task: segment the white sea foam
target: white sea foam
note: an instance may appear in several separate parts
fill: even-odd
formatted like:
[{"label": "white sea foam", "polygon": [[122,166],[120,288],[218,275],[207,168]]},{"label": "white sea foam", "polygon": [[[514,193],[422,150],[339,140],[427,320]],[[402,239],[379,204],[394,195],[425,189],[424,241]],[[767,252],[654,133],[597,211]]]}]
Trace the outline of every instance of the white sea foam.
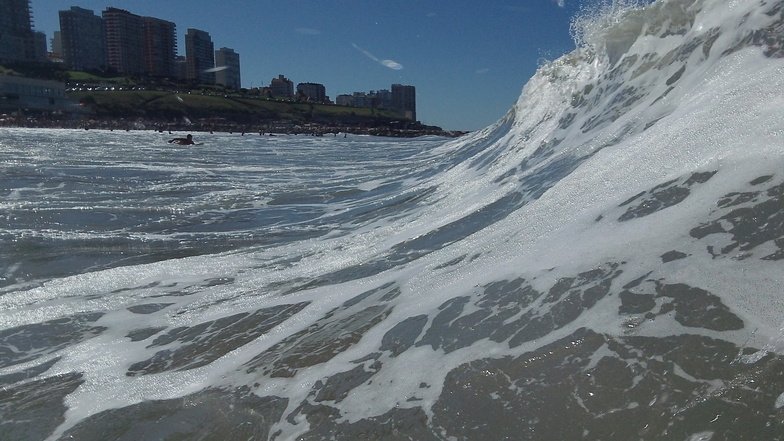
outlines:
[{"label": "white sea foam", "polygon": [[[93,156],[112,145],[119,160],[116,178],[141,187],[121,204],[69,204],[67,212],[123,210],[125,218],[158,197],[155,225],[130,223],[97,231],[53,225],[48,228],[14,230],[44,240],[104,241],[122,237],[133,243],[181,241],[183,248],[203,246],[208,252],[48,278],[23,277],[0,291],[0,332],[91,313],[103,314],[88,325],[107,329],[63,347],[39,348],[40,356],[0,367],[0,375],[17,373],[58,358],[46,376],[81,372],[85,382],[67,396],[66,422],[49,437],[55,439],[80,422],[103,411],[149,401],[177,398],[208,388],[249,386],[257,396],[284,397],[289,405],[275,428],[291,439],[313,429],[296,410],[330,379],[361,366],[364,372],[381,370],[328,403],[340,411],[340,420],[351,423],[399,409],[420,409],[431,418],[449,373],[472,361],[520,356],[570,336],[582,327],[616,339],[628,334],[663,338],[689,333],[761,349],[758,357],[741,359],[749,366],[783,350],[780,284],[784,274],[776,260],[761,259],[779,250],[773,240],[719,258],[705,250],[725,248],[733,239],[728,232],[698,239],[689,231],[732,210],[716,203],[729,194],[757,191],[751,182],[764,175],[780,183],[784,66],[779,58],[764,56],[765,47],[741,44],[750,33],[775,19],[753,1],[726,4],[718,0],[662,0],[655,3],[612,2],[575,20],[574,30],[579,46],[574,52],[543,66],[525,87],[513,109],[495,125],[457,140],[422,139],[401,143],[364,137],[315,139],[214,136],[210,141],[224,150],[207,160],[174,161],[156,134],[135,133],[135,147],[147,148],[154,159],[141,160],[111,132],[18,130],[22,145],[3,148],[1,160],[39,142],[28,154],[44,162],[49,145],[62,146],[63,162],[72,143]],[[565,325],[515,345],[485,336],[470,341],[472,329],[457,329],[443,339],[467,339],[464,345],[417,344],[394,356],[379,346],[403,321],[424,315],[420,341],[450,302],[469,299],[449,324],[486,310],[479,301],[493,283],[523,279],[533,289],[545,293],[561,281],[592,270],[611,272],[612,265],[621,265],[610,294]],[[308,304],[263,333],[195,367],[129,374],[133,364],[204,344],[184,339],[153,343],[164,334],[263,309],[303,303]],[[619,292],[642,279],[700,287],[715,296],[746,325],[730,331],[685,326],[676,316],[619,315]],[[361,332],[362,337],[312,365],[295,359],[290,378],[248,368],[261,353],[280,358],[298,348],[324,349],[306,339],[324,332],[323,341],[341,340],[353,317],[376,307],[387,307],[384,318]],[[631,199],[668,182],[680,182],[690,195],[680,202],[629,221],[621,221]],[[43,187],[24,184],[9,191],[0,210],[14,210],[26,195],[70,190],[71,179]],[[544,317],[553,307],[542,295],[503,323],[512,323],[527,313]],[[587,359],[588,370],[614,352],[605,345]],[[714,173],[706,185],[683,184],[693,173]],[[360,149],[365,162],[342,163],[338,158]],[[715,432],[695,429],[687,439],[710,439]],[[4,270],[6,279],[24,273],[23,263]],[[193,338],[232,339],[212,329]],[[678,251],[688,259],[663,262],[664,253]],[[701,381],[677,363],[677,374],[689,381]],[[248,155],[248,163],[230,163],[231,155]],[[302,160],[320,154],[330,166]],[[151,334],[136,342],[128,336],[141,330]],[[75,168],[58,171],[64,178],[80,172]],[[780,394],[773,407],[784,407]],[[636,410],[639,401],[622,406]],[[221,245],[234,239],[236,248]]]}]

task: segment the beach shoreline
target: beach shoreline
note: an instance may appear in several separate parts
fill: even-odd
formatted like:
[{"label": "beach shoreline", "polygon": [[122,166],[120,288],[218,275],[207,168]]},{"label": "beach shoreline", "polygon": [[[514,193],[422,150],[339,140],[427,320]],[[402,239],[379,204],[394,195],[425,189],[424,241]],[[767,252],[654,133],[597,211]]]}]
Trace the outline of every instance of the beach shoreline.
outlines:
[{"label": "beach shoreline", "polygon": [[296,121],[264,121],[247,123],[224,120],[173,121],[169,120],[144,118],[88,117],[76,118],[58,115],[5,115],[0,120],[0,127],[19,128],[84,129],[122,130],[126,131],[147,130],[172,133],[189,132],[219,132],[246,135],[277,135],[284,134],[318,136],[344,134],[364,135],[409,138],[424,136],[460,137],[469,132],[463,131],[450,131],[435,127],[414,123],[390,124],[365,124],[303,123]]}]

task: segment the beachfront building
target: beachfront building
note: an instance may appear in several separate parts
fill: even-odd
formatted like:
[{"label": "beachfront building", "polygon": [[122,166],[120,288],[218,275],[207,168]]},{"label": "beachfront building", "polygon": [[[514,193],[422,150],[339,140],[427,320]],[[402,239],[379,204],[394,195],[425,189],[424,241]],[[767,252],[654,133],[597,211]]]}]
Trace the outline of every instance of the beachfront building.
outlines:
[{"label": "beachfront building", "polygon": [[28,61],[39,62],[43,62],[47,61],[48,52],[47,39],[46,34],[42,32],[37,32],[33,31],[31,39],[29,43],[30,45],[26,56],[29,56]]},{"label": "beachfront building", "polygon": [[372,91],[372,89],[369,93],[361,92],[355,92],[351,95],[345,94],[338,95],[336,102],[337,105],[354,107],[384,109],[392,109],[392,95],[390,91],[386,90]]},{"label": "beachfront building", "polygon": [[51,62],[56,63],[60,63],[65,64],[63,54],[61,32],[59,31],[54,31],[53,37],[50,41],[50,48],[47,54],[47,59]]},{"label": "beachfront building", "polygon": [[101,13],[105,24],[105,36],[106,58],[108,67],[113,69],[122,74],[134,74],[143,72],[145,68],[143,57],[142,20],[140,16],[121,9],[109,7]]},{"label": "beachfront building", "polygon": [[175,70],[174,77],[178,79],[183,80],[187,78],[187,60],[185,56],[181,55],[177,55],[175,58]]},{"label": "beachfront building", "polygon": [[165,77],[174,77],[176,73],[175,61],[176,57],[176,25],[168,21],[153,17],[143,17],[118,8],[107,8],[102,14],[105,26],[104,41],[107,66],[123,74],[138,74],[143,73],[154,76]]},{"label": "beachfront building", "polygon": [[370,91],[373,101],[373,107],[381,109],[390,109],[392,106],[392,94],[389,90],[383,89],[376,91]]},{"label": "beachfront building", "polygon": [[209,34],[201,30],[189,28],[185,36],[187,71],[187,79],[206,84],[215,84],[215,74],[214,69],[215,65],[214,56],[214,45]]},{"label": "beachfront building", "polygon": [[352,96],[353,104],[351,104],[355,107],[366,108],[371,108],[373,102],[372,98],[367,93],[363,92],[354,92]]},{"label": "beachfront building", "polygon": [[327,102],[325,87],[324,85],[317,83],[299,83],[297,86],[297,92],[298,96],[304,100],[311,102],[319,103],[323,103]]},{"label": "beachfront building", "polygon": [[336,105],[341,106],[349,106],[347,107],[353,106],[353,96],[348,94],[339,94],[341,95],[337,95],[335,101]]},{"label": "beachfront building", "polygon": [[63,52],[62,43],[62,36],[61,31],[54,31],[53,37],[50,41],[50,54],[56,54],[62,56]]},{"label": "beachfront building", "polygon": [[232,49],[224,47],[215,52],[215,63],[217,71],[215,74],[215,80],[216,84],[222,85],[227,88],[239,91],[241,87],[240,66],[240,59],[239,54]]},{"label": "beachfront building", "polygon": [[46,34],[33,31],[33,24],[29,0],[0,0],[0,62],[39,62],[46,61],[47,51]]},{"label": "beachfront building", "polygon": [[153,76],[164,77],[174,77],[176,73],[175,61],[177,44],[176,37],[176,25],[172,22],[152,17],[142,17],[143,43],[143,59],[146,73]]},{"label": "beachfront building", "polygon": [[284,75],[279,75],[278,78],[273,78],[269,86],[271,95],[275,97],[288,98],[294,98],[294,89],[293,82],[285,77]]},{"label": "beachfront building", "polygon": [[77,110],[74,102],[67,98],[64,83],[55,81],[40,80],[4,74],[0,74],[0,111],[30,110],[41,111],[73,111]]},{"label": "beachfront building", "polygon": [[400,115],[400,116],[413,121],[416,121],[416,91],[414,86],[397,84],[393,84],[391,92],[392,104],[391,109]]},{"label": "beachfront building", "polygon": [[74,6],[67,10],[59,11],[60,30],[59,35],[59,49],[53,45],[52,50],[61,54],[67,66],[74,70],[103,69],[106,65],[104,39],[104,20],[91,10]]}]

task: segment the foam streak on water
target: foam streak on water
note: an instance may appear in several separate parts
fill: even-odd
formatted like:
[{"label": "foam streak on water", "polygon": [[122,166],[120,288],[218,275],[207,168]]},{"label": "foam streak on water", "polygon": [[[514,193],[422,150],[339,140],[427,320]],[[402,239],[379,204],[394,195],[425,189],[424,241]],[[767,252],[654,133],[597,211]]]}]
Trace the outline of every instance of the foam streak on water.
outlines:
[{"label": "foam streak on water", "polygon": [[782,439],[784,428],[784,302],[780,289],[784,276],[784,153],[782,149],[784,95],[784,1],[669,0],[652,3],[616,2],[574,21],[579,49],[539,69],[507,116],[493,126],[460,139],[309,138],[198,134],[203,147],[172,148],[160,133],[2,129],[0,140],[0,439],[223,439],[406,439],[429,440],[513,439],[692,440]]}]

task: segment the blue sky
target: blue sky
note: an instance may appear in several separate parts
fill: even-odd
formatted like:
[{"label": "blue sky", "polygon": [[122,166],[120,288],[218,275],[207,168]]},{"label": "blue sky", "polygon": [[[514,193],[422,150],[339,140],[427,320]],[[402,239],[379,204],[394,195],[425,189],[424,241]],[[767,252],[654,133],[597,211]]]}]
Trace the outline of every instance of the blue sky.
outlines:
[{"label": "blue sky", "polygon": [[77,6],[92,10],[98,15],[107,7],[118,7],[139,15],[156,17],[174,22],[177,27],[179,53],[184,55],[183,37],[189,27],[209,31],[216,48],[230,47],[240,54],[243,87],[265,86],[281,73],[295,83],[312,82],[324,84],[328,95],[334,100],[337,95],[391,88],[393,82],[417,87],[417,118],[424,123],[450,130],[478,130],[500,119],[513,104],[541,61],[554,59],[575,48],[569,33],[569,22],[579,9],[578,0],[393,0],[220,0],[31,0],[35,30],[46,33],[48,40],[59,27],[58,11]]}]

